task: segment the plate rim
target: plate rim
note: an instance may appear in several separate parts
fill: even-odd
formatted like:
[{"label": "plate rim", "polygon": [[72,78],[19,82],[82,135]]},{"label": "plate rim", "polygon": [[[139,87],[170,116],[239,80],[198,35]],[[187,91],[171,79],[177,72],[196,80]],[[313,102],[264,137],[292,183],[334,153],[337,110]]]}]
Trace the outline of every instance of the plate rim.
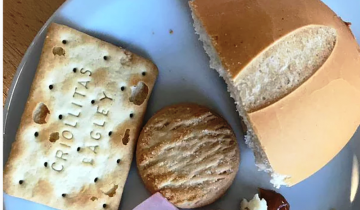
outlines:
[{"label": "plate rim", "polygon": [[[44,32],[46,32],[47,29],[51,22],[55,21],[61,10],[76,0],[67,0],[59,6],[56,10],[47,20],[39,30],[30,43],[25,52],[17,68],[8,91],[3,110],[3,139],[5,142],[7,133],[6,134],[6,129],[8,121],[8,118],[13,99],[13,94],[14,96],[15,89],[19,83],[18,82],[18,81],[22,74],[25,66],[29,59],[29,57],[34,51],[34,47],[35,43],[39,41]],[[6,209],[5,206],[5,202],[3,202],[3,208]],[[359,168],[360,166],[360,160],[359,162]],[[359,189],[357,193],[360,193]],[[358,186],[360,187],[360,182]],[[357,129],[360,129],[360,125],[359,128]],[[241,199],[240,197],[239,200]]]},{"label": "plate rim", "polygon": [[54,19],[58,14],[60,10],[64,8],[67,5],[74,1],[75,0],[68,0],[64,2],[56,9],[56,10],[47,20],[44,24],[39,30],[26,50],[17,68],[8,91],[3,110],[3,140],[5,141],[7,120],[9,113],[11,103],[13,98],[15,87],[17,86],[18,82],[19,79],[24,69],[24,67],[28,60],[29,55],[33,52],[35,43],[45,31],[48,27],[49,25]]}]

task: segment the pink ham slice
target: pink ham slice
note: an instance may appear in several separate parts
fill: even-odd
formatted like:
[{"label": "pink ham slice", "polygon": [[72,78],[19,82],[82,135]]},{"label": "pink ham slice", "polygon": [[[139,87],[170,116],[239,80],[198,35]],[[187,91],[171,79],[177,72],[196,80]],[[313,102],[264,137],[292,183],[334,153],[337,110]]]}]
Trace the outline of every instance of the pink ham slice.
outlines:
[{"label": "pink ham slice", "polygon": [[157,193],[153,195],[134,208],[133,210],[179,210],[174,206],[166,199],[159,193]]}]

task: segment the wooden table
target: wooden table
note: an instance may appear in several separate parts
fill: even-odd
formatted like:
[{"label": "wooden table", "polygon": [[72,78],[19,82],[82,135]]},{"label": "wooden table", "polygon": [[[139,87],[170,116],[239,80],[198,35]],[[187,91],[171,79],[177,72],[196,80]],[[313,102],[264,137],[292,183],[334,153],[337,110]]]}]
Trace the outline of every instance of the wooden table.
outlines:
[{"label": "wooden table", "polygon": [[3,18],[4,29],[3,34],[3,86],[3,102],[4,104],[13,78],[17,68],[26,50],[37,33],[47,20],[65,0],[4,0],[3,5],[4,5]]}]

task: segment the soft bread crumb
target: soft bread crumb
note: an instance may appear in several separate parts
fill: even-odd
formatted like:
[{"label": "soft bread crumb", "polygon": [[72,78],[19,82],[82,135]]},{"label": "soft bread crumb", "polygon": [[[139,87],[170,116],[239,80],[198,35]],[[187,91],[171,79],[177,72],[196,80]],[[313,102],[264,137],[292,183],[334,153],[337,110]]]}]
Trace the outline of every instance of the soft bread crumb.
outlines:
[{"label": "soft bread crumb", "polygon": [[235,79],[235,85],[239,92],[244,106],[247,111],[253,111],[270,104],[278,100],[296,88],[317,71],[325,62],[333,50],[336,40],[336,29],[326,26],[313,26],[301,28],[295,31],[276,42],[264,51],[245,67]]},{"label": "soft bread crumb", "polygon": [[[283,185],[288,186],[288,184],[284,181],[290,178],[290,176],[278,174],[279,173],[272,172],[271,174],[271,178],[270,183],[273,184],[274,187],[278,189]],[[259,167],[258,164],[257,166]]]},{"label": "soft bread crumb", "polygon": [[255,194],[252,200],[248,201],[245,198],[241,203],[240,210],[267,210],[267,203],[265,199],[260,199],[258,194]]}]

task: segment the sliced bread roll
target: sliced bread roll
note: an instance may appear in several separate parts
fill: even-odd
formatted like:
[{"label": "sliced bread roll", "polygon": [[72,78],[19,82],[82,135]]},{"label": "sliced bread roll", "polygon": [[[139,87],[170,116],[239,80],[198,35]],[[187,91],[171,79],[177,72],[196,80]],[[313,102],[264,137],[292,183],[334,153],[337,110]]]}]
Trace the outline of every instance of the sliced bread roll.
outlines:
[{"label": "sliced bread roll", "polygon": [[210,67],[217,70],[227,83],[229,92],[235,100],[237,108],[247,127],[246,143],[254,152],[258,168],[269,173],[276,188],[282,185],[291,186],[307,178],[328,163],[346,144],[352,136],[360,123],[360,50],[349,28],[349,24],[341,20],[338,16],[319,0],[222,0],[195,0],[190,2],[195,29],[204,45],[205,50],[210,57]]}]

